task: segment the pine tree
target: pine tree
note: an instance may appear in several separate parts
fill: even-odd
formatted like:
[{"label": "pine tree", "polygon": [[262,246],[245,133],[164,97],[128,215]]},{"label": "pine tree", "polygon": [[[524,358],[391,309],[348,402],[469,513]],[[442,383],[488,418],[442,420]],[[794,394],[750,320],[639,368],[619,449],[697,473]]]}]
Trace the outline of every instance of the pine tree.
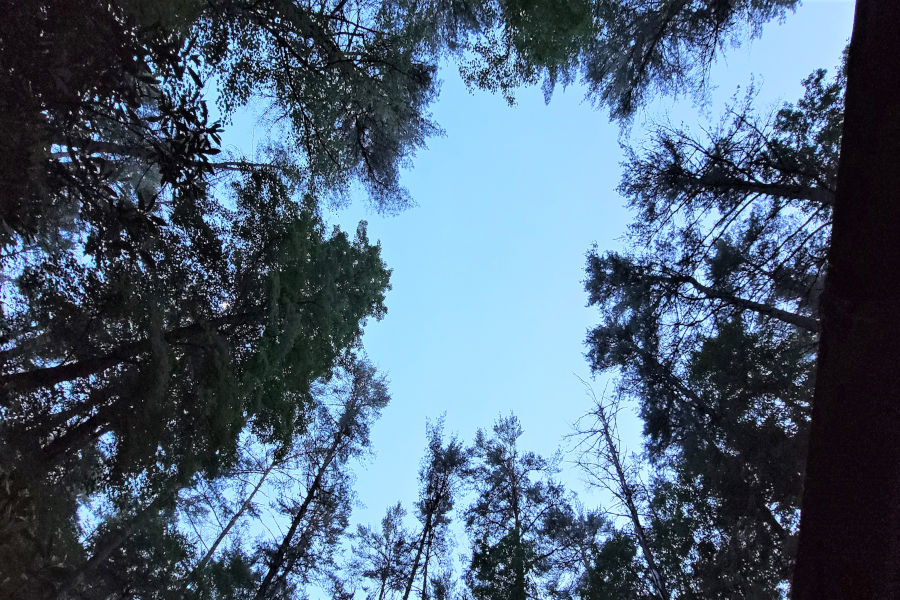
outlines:
[{"label": "pine tree", "polygon": [[535,596],[545,583],[543,577],[552,569],[554,556],[560,549],[560,541],[553,533],[554,524],[569,510],[563,488],[552,479],[552,463],[534,453],[520,450],[517,441],[523,431],[516,416],[510,416],[497,419],[491,438],[479,429],[472,451],[473,461],[469,477],[476,498],[465,514],[465,523],[472,544],[471,559],[465,578],[471,594],[477,599],[526,599]]}]

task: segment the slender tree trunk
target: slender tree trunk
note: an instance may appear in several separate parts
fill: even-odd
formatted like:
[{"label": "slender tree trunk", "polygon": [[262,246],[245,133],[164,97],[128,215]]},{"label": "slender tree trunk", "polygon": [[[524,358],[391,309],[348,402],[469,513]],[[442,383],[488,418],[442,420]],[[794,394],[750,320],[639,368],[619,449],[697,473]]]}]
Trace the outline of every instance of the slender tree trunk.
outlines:
[{"label": "slender tree trunk", "polygon": [[424,524],[421,536],[419,541],[411,570],[403,596],[403,600],[408,600],[413,586],[419,563],[421,559],[426,541],[426,540],[431,528],[432,512],[430,511],[426,516],[426,520]]},{"label": "slender tree trunk", "polygon": [[379,594],[378,595],[378,600],[383,600],[386,591],[388,574],[386,570],[382,575],[380,582]]},{"label": "slender tree trunk", "polygon": [[827,600],[841,598],[900,599],[900,318],[896,309],[900,283],[900,100],[900,3],[896,0],[858,0],[849,55],[844,127],[829,262],[822,302],[822,327],[797,560],[792,593],[795,600]]},{"label": "slender tree trunk", "polygon": [[680,275],[673,275],[669,278],[674,282],[681,282],[689,284],[708,298],[723,300],[729,304],[743,309],[776,319],[804,330],[815,333],[819,331],[820,327],[819,322],[814,318],[794,313],[766,304],[744,298],[704,285],[693,277]]},{"label": "slender tree trunk", "polygon": [[282,572],[275,579],[276,582],[284,579],[295,567],[301,556],[301,552],[310,546],[312,540],[325,523],[315,520],[315,512],[301,533],[296,543],[292,544],[292,548],[295,550]]},{"label": "slender tree trunk", "polygon": [[242,515],[249,507],[254,497],[264,483],[272,469],[279,463],[274,457],[273,460],[263,473],[256,485],[220,533],[204,555],[197,564],[192,574],[199,572],[213,556],[217,548],[226,537]]},{"label": "slender tree trunk", "polygon": [[423,574],[421,596],[422,600],[427,600],[428,572],[429,563],[434,540],[434,528],[432,527],[429,536],[428,542],[426,543],[425,556],[423,564]]},{"label": "slender tree trunk", "polygon": [[515,553],[513,557],[514,584],[513,595],[513,600],[527,600],[527,593],[526,566],[524,562],[524,556],[522,538],[522,527],[519,503],[520,495],[519,482],[515,470],[515,454],[510,459],[510,502],[514,520],[514,531]]},{"label": "slender tree trunk", "polygon": [[599,419],[605,444],[616,475],[620,495],[626,506],[640,546],[647,564],[653,586],[660,600],[669,600],[671,594],[655,559],[655,555],[648,541],[634,498],[634,489],[626,476],[619,454],[617,445],[618,441],[613,434],[610,417],[605,407],[598,402],[595,413]]},{"label": "slender tree trunk", "polygon": [[341,431],[326,452],[314,479],[308,490],[303,502],[293,517],[290,528],[284,537],[275,554],[270,561],[268,570],[254,597],[257,600],[264,599],[285,561],[286,554],[299,527],[306,515],[314,499],[317,495],[328,468],[336,456],[344,436]]}]

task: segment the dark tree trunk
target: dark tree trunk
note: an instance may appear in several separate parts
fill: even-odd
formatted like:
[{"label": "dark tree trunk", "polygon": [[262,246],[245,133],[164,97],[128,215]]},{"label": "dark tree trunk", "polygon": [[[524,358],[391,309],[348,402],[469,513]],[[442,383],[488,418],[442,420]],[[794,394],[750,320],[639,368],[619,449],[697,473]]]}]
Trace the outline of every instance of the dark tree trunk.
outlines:
[{"label": "dark tree trunk", "polygon": [[841,598],[900,598],[900,320],[896,306],[900,280],[900,50],[900,3],[896,0],[858,0],[849,56],[844,129],[828,269],[822,304],[822,324],[809,453],[802,509],[798,555],[792,591],[794,600],[825,600]]},{"label": "dark tree trunk", "polygon": [[766,316],[771,317],[804,330],[814,333],[819,331],[819,322],[814,318],[783,310],[771,305],[764,304],[704,285],[693,277],[680,275],[672,275],[667,277],[674,283],[687,283],[708,298],[722,300],[731,305]]}]

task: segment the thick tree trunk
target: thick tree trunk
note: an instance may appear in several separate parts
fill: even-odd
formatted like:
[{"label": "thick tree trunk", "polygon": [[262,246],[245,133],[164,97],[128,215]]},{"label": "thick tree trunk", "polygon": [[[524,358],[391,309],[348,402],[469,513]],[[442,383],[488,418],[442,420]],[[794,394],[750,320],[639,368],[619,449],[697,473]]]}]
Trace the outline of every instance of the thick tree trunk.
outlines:
[{"label": "thick tree trunk", "polygon": [[858,0],[849,57],[844,130],[827,278],[822,303],[822,324],[809,453],[800,527],[799,549],[792,591],[794,600],[825,600],[841,598],[900,598],[900,319],[896,308],[900,279],[900,37],[900,3],[896,0]]},{"label": "thick tree trunk", "polygon": [[148,342],[128,343],[120,346],[104,356],[92,357],[52,367],[46,367],[0,376],[0,385],[8,391],[17,393],[28,392],[43,387],[50,387],[59,383],[85,377],[99,373],[133,358],[150,346]]}]

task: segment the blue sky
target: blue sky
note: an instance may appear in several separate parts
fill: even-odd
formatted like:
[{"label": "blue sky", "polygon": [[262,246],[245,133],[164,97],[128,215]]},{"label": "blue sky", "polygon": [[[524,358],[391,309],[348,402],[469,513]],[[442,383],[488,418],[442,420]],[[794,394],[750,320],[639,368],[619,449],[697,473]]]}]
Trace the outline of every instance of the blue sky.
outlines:
[{"label": "blue sky", "polygon": [[[584,389],[576,375],[589,378],[583,343],[586,332],[598,319],[583,290],[585,253],[595,242],[601,250],[620,248],[630,216],[616,190],[622,157],[620,129],[601,111],[593,109],[579,86],[557,91],[547,106],[539,89],[522,90],[513,109],[500,97],[466,90],[453,66],[441,70],[443,84],[432,114],[447,133],[418,154],[403,179],[418,205],[395,216],[381,217],[359,203],[330,217],[350,230],[360,218],[368,220],[370,237],[381,241],[384,258],[393,271],[387,318],[367,325],[364,343],[371,358],[390,377],[392,401],[373,431],[375,457],[358,470],[357,491],[365,507],[356,511],[355,520],[376,524],[386,507],[401,499],[408,507],[416,496],[416,473],[425,445],[425,420],[446,413],[446,429],[471,441],[477,428],[489,428],[500,413],[516,412],[525,428],[522,446],[549,456],[562,444],[574,421],[589,408]],[[642,118],[702,125],[713,121],[731,97],[753,79],[759,89],[758,108],[773,108],[802,94],[801,80],[816,68],[836,66],[850,33],[853,3],[848,0],[809,0],[783,23],[768,24],[761,39],[726,54],[712,70],[709,102],[702,107],[689,100],[661,100],[649,106]],[[622,425],[629,449],[640,450],[639,425],[633,420]],[[570,467],[563,477],[581,493],[580,476]],[[629,135],[639,141],[643,128],[640,116]]]},{"label": "blue sky", "polygon": [[[801,80],[818,67],[834,68],[851,33],[852,0],[808,0],[782,23],[768,23],[761,38],[723,55],[710,74],[713,87],[702,104],[689,99],[660,99],[649,106],[626,134],[586,100],[581,86],[558,89],[547,106],[539,89],[521,90],[512,109],[501,97],[467,90],[452,65],[441,69],[442,91],[431,112],[446,135],[431,140],[402,177],[417,205],[393,216],[378,216],[361,199],[345,209],[329,211],[328,219],[352,232],[360,219],[368,220],[370,239],[381,240],[384,258],[393,272],[386,319],[367,325],[364,343],[371,359],[389,377],[392,401],[373,430],[374,457],[358,467],[356,490],[363,505],[354,512],[354,522],[377,524],[387,506],[401,500],[408,508],[416,497],[418,464],[425,448],[425,422],[446,413],[445,429],[470,442],[477,428],[489,428],[498,415],[515,411],[524,427],[523,447],[547,455],[553,454],[589,405],[580,378],[591,378],[583,353],[585,333],[598,319],[583,290],[585,254],[594,243],[602,250],[620,249],[630,216],[615,189],[620,178],[623,139],[641,140],[646,119],[693,125],[715,124],[729,99],[754,80],[759,93],[756,105],[760,110],[774,109],[802,94]],[[242,119],[229,129],[225,144],[253,153],[254,144],[266,135],[265,128]],[[602,500],[604,495],[585,491],[576,469],[564,465],[563,479],[590,507]],[[628,450],[640,451],[640,425],[633,416],[620,423]]]}]

